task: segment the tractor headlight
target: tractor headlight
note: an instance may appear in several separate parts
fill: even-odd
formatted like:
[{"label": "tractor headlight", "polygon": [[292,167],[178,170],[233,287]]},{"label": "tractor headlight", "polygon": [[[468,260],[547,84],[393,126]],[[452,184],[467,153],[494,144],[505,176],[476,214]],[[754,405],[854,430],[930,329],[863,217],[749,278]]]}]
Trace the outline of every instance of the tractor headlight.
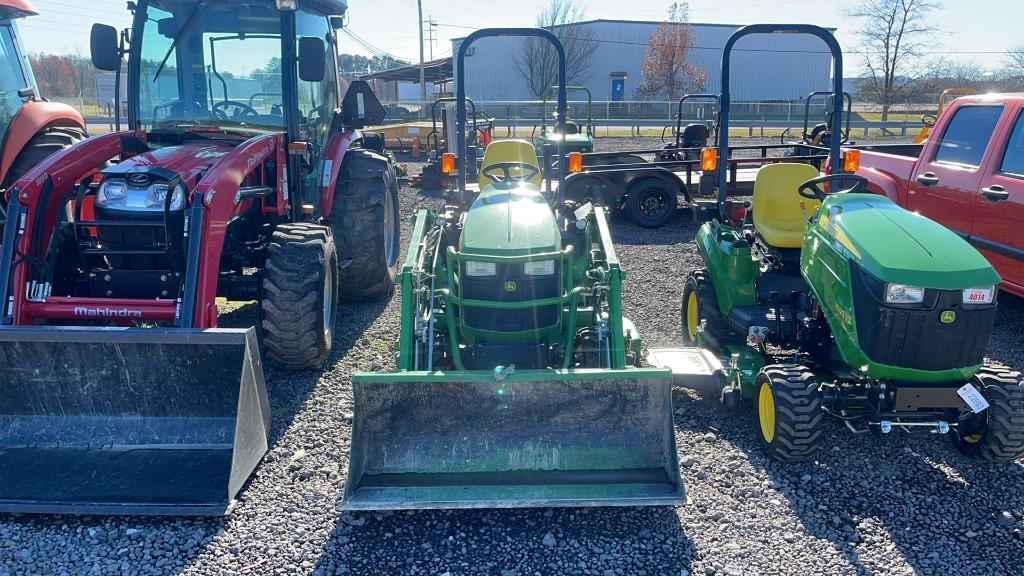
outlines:
[{"label": "tractor headlight", "polygon": [[983,287],[971,288],[963,290],[963,295],[962,300],[964,304],[989,304],[993,302],[995,296],[996,288],[995,286],[987,286]]},{"label": "tractor headlight", "polygon": [[528,276],[546,276],[553,275],[555,270],[555,264],[554,260],[544,260],[542,261],[538,261],[526,262],[524,265],[524,274]]},{"label": "tractor headlight", "polygon": [[[157,183],[150,186],[146,193],[145,204],[147,208],[162,210],[165,205],[169,187],[167,183]],[[181,209],[183,205],[184,195],[185,190],[183,185],[179,184],[175,189],[172,195],[169,210],[176,211]]]},{"label": "tractor headlight", "polygon": [[114,181],[106,181],[102,183],[97,193],[96,200],[96,205],[100,207],[121,207],[126,206],[128,197],[128,191],[126,183],[122,181],[112,180]]},{"label": "tractor headlight", "polygon": [[465,264],[465,269],[467,276],[477,277],[492,276],[496,276],[496,264],[492,262],[485,262],[467,261]]},{"label": "tractor headlight", "polygon": [[885,301],[890,304],[917,304],[923,302],[925,289],[921,287],[899,284],[887,284],[886,291]]}]

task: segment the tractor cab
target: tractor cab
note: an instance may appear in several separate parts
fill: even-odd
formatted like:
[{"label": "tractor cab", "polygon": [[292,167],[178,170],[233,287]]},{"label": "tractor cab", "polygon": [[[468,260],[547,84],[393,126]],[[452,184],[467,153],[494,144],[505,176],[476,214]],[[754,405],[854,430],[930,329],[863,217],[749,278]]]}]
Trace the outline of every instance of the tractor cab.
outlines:
[{"label": "tractor cab", "polygon": [[0,53],[3,57],[0,66],[0,142],[3,142],[9,128],[22,105],[36,93],[36,84],[27,57],[19,43],[14,20],[36,13],[27,2],[13,2],[9,0],[0,2]]}]

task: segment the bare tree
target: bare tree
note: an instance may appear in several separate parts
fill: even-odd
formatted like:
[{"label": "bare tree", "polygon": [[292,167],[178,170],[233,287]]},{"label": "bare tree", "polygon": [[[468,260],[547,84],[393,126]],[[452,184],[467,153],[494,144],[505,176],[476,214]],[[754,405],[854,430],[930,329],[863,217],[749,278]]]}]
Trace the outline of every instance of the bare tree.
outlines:
[{"label": "bare tree", "polygon": [[861,5],[849,11],[848,15],[861,21],[862,25],[859,34],[862,40],[860,47],[867,76],[861,92],[866,97],[874,100],[882,106],[882,119],[887,121],[889,112],[894,104],[903,100],[914,90],[916,82],[921,76],[919,66],[924,46],[934,40],[936,29],[928,15],[941,6],[935,0],[865,0]]},{"label": "bare tree", "polygon": [[[571,0],[551,0],[549,6],[539,14],[536,20],[537,27],[550,30],[561,42],[566,55],[566,84],[582,84],[589,76],[589,71],[594,52],[597,47],[593,29],[580,23],[584,19],[585,9]],[[544,98],[549,89],[558,84],[558,62],[555,50],[548,42],[539,38],[527,38],[523,40],[521,49],[514,62],[515,70],[527,83],[530,90],[537,99]]]},{"label": "bare tree", "polygon": [[686,2],[672,4],[669,9],[669,19],[661,24],[649,38],[649,45],[641,69],[641,79],[636,90],[636,98],[643,100],[658,98],[665,98],[672,101],[676,100],[686,93],[703,88],[707,79],[707,72],[689,60],[689,52],[694,46],[694,38],[692,30],[688,23],[689,6]]},{"label": "bare tree", "polygon": [[1016,90],[1019,90],[1024,84],[1024,45],[1020,45],[1009,50],[1008,51],[1004,60],[1004,67],[999,76]]}]

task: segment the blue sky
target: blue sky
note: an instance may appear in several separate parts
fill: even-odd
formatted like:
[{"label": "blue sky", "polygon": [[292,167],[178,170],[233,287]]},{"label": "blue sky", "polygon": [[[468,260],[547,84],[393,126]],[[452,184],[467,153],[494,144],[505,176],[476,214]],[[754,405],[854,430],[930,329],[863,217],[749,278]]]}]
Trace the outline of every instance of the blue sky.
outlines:
[{"label": "blue sky", "polygon": [[[931,17],[940,31],[935,36],[935,44],[928,49],[936,55],[976,63],[989,70],[998,68],[1006,50],[1024,42],[1019,32],[1020,23],[1024,21],[1024,0],[945,0],[943,8]],[[855,24],[843,15],[844,10],[857,4],[855,0],[691,0],[691,21],[698,22],[745,24],[759,22],[799,22],[834,27],[845,50],[853,50],[857,43]],[[91,23],[98,21],[121,27],[129,21],[123,0],[32,0],[41,11],[41,15],[21,23],[27,49],[33,51],[88,53],[88,33]],[[514,2],[489,0],[424,0],[424,18],[432,16],[437,23],[434,57],[450,54],[450,38],[463,36],[475,28],[495,26],[529,26],[550,0],[518,0]],[[418,59],[416,0],[349,0],[349,28],[380,50],[411,60]],[[587,18],[663,20],[669,1],[665,0],[588,0],[578,2],[585,6]],[[343,36],[343,52],[367,53]],[[855,73],[859,67],[857,57],[848,57],[848,69]]]}]

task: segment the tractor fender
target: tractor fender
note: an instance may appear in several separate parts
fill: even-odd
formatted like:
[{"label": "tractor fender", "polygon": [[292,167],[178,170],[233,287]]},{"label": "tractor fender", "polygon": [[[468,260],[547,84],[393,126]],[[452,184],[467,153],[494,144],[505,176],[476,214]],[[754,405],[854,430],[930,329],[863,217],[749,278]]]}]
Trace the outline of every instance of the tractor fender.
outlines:
[{"label": "tractor fender", "polygon": [[361,138],[361,134],[357,131],[338,131],[331,138],[322,155],[323,164],[320,193],[320,212],[325,215],[330,214],[333,206],[334,192],[344,159],[346,154],[354,142]]},{"label": "tractor fender", "polygon": [[715,219],[704,224],[698,229],[695,242],[713,286],[722,316],[727,317],[733,307],[756,304],[756,283],[759,273],[757,262],[752,258],[750,246],[743,242],[738,242],[732,232],[725,228]]},{"label": "tractor fender", "polygon": [[18,155],[30,140],[43,129],[49,126],[59,126],[74,127],[85,130],[85,121],[81,114],[73,108],[64,104],[34,100],[26,103],[20,108],[13,119],[2,145],[2,156],[0,156],[0,182],[2,182]]}]

